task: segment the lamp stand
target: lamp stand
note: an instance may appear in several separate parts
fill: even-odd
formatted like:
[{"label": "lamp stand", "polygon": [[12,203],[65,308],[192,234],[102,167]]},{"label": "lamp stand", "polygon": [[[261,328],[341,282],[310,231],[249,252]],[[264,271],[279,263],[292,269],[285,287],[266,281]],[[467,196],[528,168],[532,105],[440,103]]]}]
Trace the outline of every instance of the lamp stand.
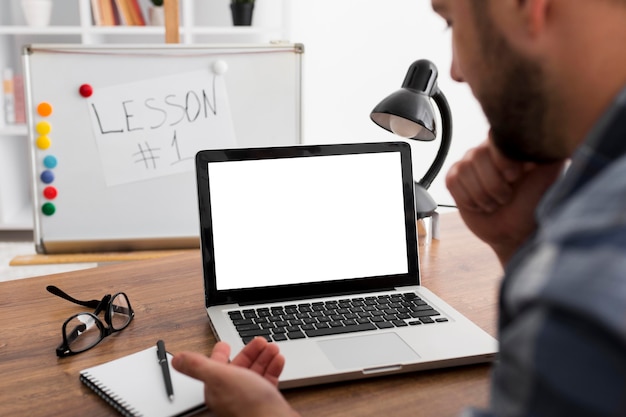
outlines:
[{"label": "lamp stand", "polygon": [[436,92],[432,97],[440,111],[442,124],[442,136],[440,146],[436,155],[435,159],[422,179],[414,183],[416,218],[421,219],[432,216],[435,213],[438,206],[427,190],[441,169],[450,148],[452,134],[451,111],[447,100],[441,91],[437,88]]},{"label": "lamp stand", "polygon": [[417,224],[418,240],[420,246],[426,246],[430,245],[433,239],[439,239],[439,213],[435,212],[431,216],[422,218],[417,220]]}]

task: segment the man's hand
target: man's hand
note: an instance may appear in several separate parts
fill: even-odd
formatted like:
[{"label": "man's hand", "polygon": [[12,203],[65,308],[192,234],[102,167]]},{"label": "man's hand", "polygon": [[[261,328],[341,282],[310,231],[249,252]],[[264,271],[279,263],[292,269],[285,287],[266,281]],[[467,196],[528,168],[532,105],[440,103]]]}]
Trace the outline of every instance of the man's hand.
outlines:
[{"label": "man's hand", "polygon": [[446,184],[455,201],[462,217],[469,228],[481,239],[493,248],[502,264],[505,265],[513,254],[536,228],[534,212],[539,201],[546,191],[554,182],[562,170],[565,162],[546,164],[520,163],[506,158],[495,148],[492,141],[488,140],[471,150],[458,162],[451,167],[446,178]]},{"label": "man's hand", "polygon": [[[232,364],[240,367],[247,368],[262,376],[275,386],[278,386],[278,379],[283,369],[285,361],[284,357],[280,354],[278,346],[273,343],[268,343],[264,338],[258,337],[253,340],[241,350],[241,352],[233,359]],[[230,346],[224,342],[218,342],[214,347],[210,357],[212,359],[222,363],[229,363],[230,351]]]},{"label": "man's hand", "polygon": [[247,416],[251,417],[262,416],[288,416],[292,417],[298,415],[288,404],[277,388],[278,378],[284,366],[284,357],[280,355],[278,347],[273,343],[268,343],[264,338],[256,338],[251,342],[229,363],[230,346],[223,342],[218,342],[209,358],[201,354],[189,352],[181,352],[173,357],[172,364],[178,371],[204,382],[205,386],[205,401],[208,407],[218,416]]}]

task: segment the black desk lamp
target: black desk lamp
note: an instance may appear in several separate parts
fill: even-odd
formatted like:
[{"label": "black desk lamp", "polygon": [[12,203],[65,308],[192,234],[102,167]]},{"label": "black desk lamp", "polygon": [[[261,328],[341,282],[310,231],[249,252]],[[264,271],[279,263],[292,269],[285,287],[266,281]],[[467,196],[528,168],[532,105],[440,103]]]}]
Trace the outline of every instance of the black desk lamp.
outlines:
[{"label": "black desk lamp", "polygon": [[424,141],[433,141],[437,135],[434,111],[430,98],[436,103],[441,115],[442,127],[442,136],[440,146],[434,161],[422,179],[414,183],[416,212],[418,219],[432,216],[437,208],[437,204],[427,190],[442,167],[450,146],[452,133],[452,118],[450,108],[446,99],[436,83],[438,74],[436,66],[428,60],[418,60],[411,65],[403,82],[401,89],[393,93],[379,103],[372,111],[370,117],[376,124],[393,133],[406,138]]}]

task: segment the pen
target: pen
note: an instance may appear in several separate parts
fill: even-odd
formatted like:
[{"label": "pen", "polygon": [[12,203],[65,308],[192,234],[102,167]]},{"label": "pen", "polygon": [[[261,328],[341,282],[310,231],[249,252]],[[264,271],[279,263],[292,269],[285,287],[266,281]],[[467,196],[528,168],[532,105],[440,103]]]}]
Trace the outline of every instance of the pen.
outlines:
[{"label": "pen", "polygon": [[157,340],[157,353],[158,361],[162,369],[163,376],[165,384],[167,394],[170,401],[173,401],[174,395],[172,383],[169,369],[169,365],[167,359],[165,346],[163,340]]}]

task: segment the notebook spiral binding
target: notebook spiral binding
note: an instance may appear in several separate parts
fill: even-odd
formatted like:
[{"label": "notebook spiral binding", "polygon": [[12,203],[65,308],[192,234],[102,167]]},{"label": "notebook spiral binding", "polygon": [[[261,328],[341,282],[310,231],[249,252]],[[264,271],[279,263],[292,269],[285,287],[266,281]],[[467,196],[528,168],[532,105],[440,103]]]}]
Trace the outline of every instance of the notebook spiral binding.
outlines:
[{"label": "notebook spiral binding", "polygon": [[80,381],[82,382],[121,414],[126,417],[142,417],[143,415],[139,413],[122,400],[114,395],[103,385],[97,380],[92,378],[89,373],[84,373],[80,375]]}]

